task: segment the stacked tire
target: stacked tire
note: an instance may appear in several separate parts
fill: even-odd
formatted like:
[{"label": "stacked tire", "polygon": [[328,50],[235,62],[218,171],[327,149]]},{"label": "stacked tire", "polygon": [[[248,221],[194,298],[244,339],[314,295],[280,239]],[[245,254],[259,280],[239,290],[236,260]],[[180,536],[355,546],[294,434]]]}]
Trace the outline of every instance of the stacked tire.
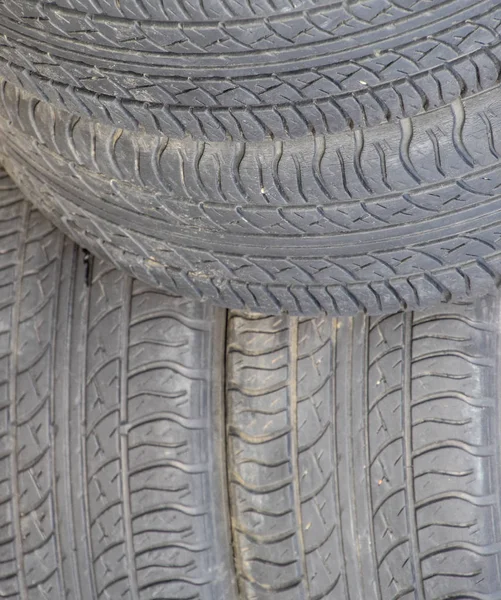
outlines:
[{"label": "stacked tire", "polygon": [[177,0],[173,2],[146,0],[1,0],[0,5],[0,78],[0,127],[4,138],[3,163],[25,194],[64,232],[89,250],[151,285],[227,307],[270,314],[315,315],[379,314],[421,308],[494,290],[501,279],[499,206],[501,113],[498,84],[501,70],[500,8],[495,0],[354,0],[322,3],[318,0]]},{"label": "stacked tire", "polygon": [[494,600],[501,598],[501,419],[500,415],[501,149],[501,5],[491,0],[0,0],[0,179],[0,598],[23,600]]},{"label": "stacked tire", "polygon": [[1,281],[0,380],[0,596],[7,599],[99,599],[103,598],[232,600],[261,599],[498,598],[501,585],[499,386],[500,302],[498,296],[421,312],[345,319],[273,316],[218,309],[150,288],[75,246],[25,201],[5,174],[0,182]]}]

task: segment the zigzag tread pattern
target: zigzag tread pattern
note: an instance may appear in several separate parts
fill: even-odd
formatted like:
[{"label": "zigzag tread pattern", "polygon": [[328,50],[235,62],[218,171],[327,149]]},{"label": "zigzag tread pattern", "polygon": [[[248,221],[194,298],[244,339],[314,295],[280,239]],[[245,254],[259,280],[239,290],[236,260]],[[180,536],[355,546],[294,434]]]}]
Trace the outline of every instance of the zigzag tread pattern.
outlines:
[{"label": "zigzag tread pattern", "polygon": [[[124,2],[117,3],[113,0],[51,0],[47,4],[62,8],[104,17],[139,20],[155,20],[159,22],[203,20],[226,20],[261,17],[269,17],[277,14],[306,9],[321,4],[320,0],[252,0],[252,2],[242,2],[242,0],[202,0],[198,2],[192,2],[188,0],[174,0],[158,2],[154,0],[128,0]],[[386,10],[390,10],[393,1],[389,0]],[[411,0],[410,6],[423,0]],[[393,4],[398,7],[398,2]]]},{"label": "zigzag tread pattern", "polygon": [[[71,46],[72,41],[121,50],[129,50],[158,53],[162,51],[179,54],[188,53],[231,53],[288,48],[351,36],[360,31],[369,30],[372,36],[380,35],[388,26],[394,29],[402,21],[411,29],[413,20],[422,17],[422,13],[429,10],[427,3],[419,2],[410,9],[405,10],[394,5],[394,11],[378,10],[366,2],[365,13],[372,13],[371,19],[363,18],[363,8],[343,3],[333,3],[308,10],[295,11],[263,19],[239,19],[236,23],[221,21],[211,21],[187,23],[121,19],[93,15],[86,12],[64,10],[52,4],[31,0],[1,0],[0,12],[5,18],[5,25],[9,27],[26,26],[22,31],[45,31],[47,40],[51,34],[64,45]],[[442,16],[439,10],[442,4],[447,4],[447,15],[463,10],[467,5],[464,0],[440,0],[434,7],[434,16]],[[375,4],[382,4],[380,0],[376,0]]]}]

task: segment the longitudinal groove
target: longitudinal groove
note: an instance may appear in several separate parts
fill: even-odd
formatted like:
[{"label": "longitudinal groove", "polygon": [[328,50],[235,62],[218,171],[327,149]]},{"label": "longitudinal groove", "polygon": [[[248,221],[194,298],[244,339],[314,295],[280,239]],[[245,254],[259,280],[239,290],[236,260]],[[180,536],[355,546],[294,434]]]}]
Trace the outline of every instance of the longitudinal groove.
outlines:
[{"label": "longitudinal groove", "polygon": [[14,533],[14,539],[20,600],[28,600],[28,591],[23,550],[23,535],[21,527],[20,492],[18,477],[18,453],[17,420],[17,388],[20,314],[22,295],[21,297],[28,222],[31,208],[26,202],[22,214],[22,226],[18,244],[18,256],[16,261],[14,301],[12,312],[12,321],[10,356],[8,377],[9,381],[9,397],[10,407],[9,414],[11,433],[11,451],[10,455],[12,502],[12,525]]},{"label": "longitudinal groove", "polygon": [[[73,512],[75,505],[75,491],[71,483],[72,470],[70,450],[75,442],[71,435],[70,418],[71,408],[71,391],[70,368],[74,341],[71,325],[76,317],[74,309],[76,305],[75,298],[76,289],[75,282],[77,272],[76,263],[79,254],[78,249],[71,244],[67,242],[69,258],[69,265],[67,269],[68,282],[67,295],[67,302],[59,302],[60,308],[66,316],[66,326],[64,330],[65,335],[61,343],[61,354],[63,358],[58,360],[57,378],[61,381],[60,388],[56,386],[54,395],[62,398],[61,407],[61,413],[64,426],[59,430],[67,450],[61,453],[63,468],[59,475],[63,491],[64,510],[59,513],[69,531],[69,547],[77,547],[77,537],[75,533],[75,528]],[[77,552],[70,552],[68,558],[74,584],[72,591],[75,596],[75,600],[85,600],[82,595],[84,590],[83,575],[79,569]],[[53,351],[59,350],[57,344]],[[85,548],[86,543],[82,543]]]},{"label": "longitudinal groove", "polygon": [[[56,551],[56,558],[59,565],[63,564],[64,557],[61,542],[61,534],[59,517],[57,489],[55,430],[55,394],[51,394],[49,401],[49,416],[50,422],[49,437],[50,451],[51,455],[50,462],[50,471],[52,489],[51,494],[52,514]],[[55,389],[56,381],[56,367],[68,370],[69,366],[69,354],[64,355],[64,362],[62,366],[56,363],[57,320],[60,306],[60,287],[58,284],[61,280],[63,265],[63,261],[59,259],[55,276],[56,286],[54,304],[52,314],[53,331],[51,339],[50,378],[50,385],[51,389]],[[57,570],[57,575],[60,592],[64,593],[67,588],[64,577],[64,570],[61,568]],[[63,255],[65,240],[63,235],[60,235],[58,251],[59,256]]]},{"label": "longitudinal groove", "polygon": [[301,596],[306,600],[310,597],[308,582],[308,575],[303,534],[303,527],[300,490],[299,485],[299,480],[300,474],[298,460],[299,453],[298,432],[298,345],[298,318],[291,317],[289,320],[289,383],[290,405],[290,449],[292,461],[292,492],[294,496],[294,505],[297,523],[297,551],[299,555],[301,563],[302,578],[301,585]]},{"label": "longitudinal groove", "polygon": [[221,507],[221,512],[219,516],[221,527],[217,528],[213,525],[214,536],[219,564],[226,564],[228,569],[225,579],[221,579],[215,586],[220,595],[227,593],[231,597],[240,598],[239,583],[235,573],[234,542],[231,521],[229,484],[227,467],[228,461],[228,438],[226,434],[227,410],[225,399],[226,392],[225,387],[227,368],[227,355],[226,351],[228,322],[226,310],[211,307],[206,313],[207,317],[213,321],[211,336],[206,338],[206,342],[211,370],[207,381],[210,387],[211,399],[209,430],[212,434],[208,446],[208,453],[212,456],[215,481],[220,484],[213,492],[211,499],[214,504]]},{"label": "longitudinal groove", "polygon": [[[358,343],[362,346],[357,360],[362,359],[361,368],[365,371],[359,374],[358,378],[362,377],[361,389],[363,417],[363,444],[365,452],[365,463],[367,471],[365,483],[366,488],[367,504],[369,523],[369,537],[368,542],[369,548],[368,553],[370,557],[371,565],[373,571],[376,600],[383,600],[383,595],[379,571],[379,564],[377,554],[376,539],[374,521],[374,501],[372,489],[372,481],[370,467],[372,463],[371,450],[369,410],[370,402],[369,391],[368,374],[364,372],[369,369],[370,361],[370,320],[366,318],[357,320],[362,322],[361,327],[352,331],[361,337]],[[352,361],[352,369],[356,367],[358,363],[356,359]],[[352,342],[355,346],[358,342],[352,336]],[[357,374],[352,372],[352,377],[357,379]],[[352,444],[357,444],[357,440],[352,440]]]},{"label": "longitudinal groove", "polygon": [[136,565],[133,533],[132,526],[132,512],[130,503],[129,462],[128,433],[128,389],[129,363],[128,359],[129,349],[129,332],[131,312],[132,287],[133,283],[131,277],[125,277],[123,283],[123,303],[121,319],[122,323],[120,366],[120,386],[119,391],[120,413],[120,461],[121,483],[123,503],[123,517],[129,579],[129,589],[132,600],[139,600],[139,594]]},{"label": "longitudinal groove", "polygon": [[85,545],[87,563],[89,567],[88,575],[93,596],[98,598],[96,576],[94,566],[90,520],[89,482],[88,471],[86,426],[87,422],[87,369],[88,329],[90,314],[90,286],[86,286],[81,299],[80,312],[81,316],[80,331],[81,336],[77,343],[81,349],[81,356],[77,366],[77,380],[80,391],[80,406],[78,410],[79,423],[76,429],[79,433],[80,451],[80,461],[81,477],[80,481],[82,496],[81,512],[85,538],[82,543]]},{"label": "longitudinal groove", "polygon": [[[331,331],[330,340],[332,351],[332,370],[333,376],[330,382],[331,403],[332,433],[334,441],[333,449],[337,457],[341,450],[338,440],[338,427],[341,421],[341,427],[348,429],[350,424],[342,422],[338,417],[339,403],[344,404],[344,398],[338,398],[337,389],[337,379],[344,376],[337,370],[338,362],[338,351],[344,352],[347,349],[338,349],[338,325],[342,326],[340,322],[336,319],[331,319],[330,326]],[[340,479],[340,471],[339,460],[336,460],[334,465],[333,476],[335,499],[339,520],[339,528],[340,532],[339,539],[338,550],[342,559],[342,577],[347,600],[351,600],[353,589],[349,586],[347,564],[348,550],[345,546],[345,537],[349,535],[349,527],[345,522],[345,516],[341,508]],[[358,580],[356,584],[355,593],[362,588],[360,582]],[[360,574],[361,570],[355,567],[354,571],[358,577]],[[349,482],[343,481],[343,486],[349,486]],[[349,389],[349,382],[345,382],[346,389]]]},{"label": "longitudinal groove", "polygon": [[416,513],[416,504],[414,486],[413,441],[412,396],[413,320],[413,312],[403,314],[403,347],[402,370],[402,422],[404,450],[404,472],[406,496],[406,510],[410,544],[409,548],[415,597],[416,600],[426,600],[421,563]]}]

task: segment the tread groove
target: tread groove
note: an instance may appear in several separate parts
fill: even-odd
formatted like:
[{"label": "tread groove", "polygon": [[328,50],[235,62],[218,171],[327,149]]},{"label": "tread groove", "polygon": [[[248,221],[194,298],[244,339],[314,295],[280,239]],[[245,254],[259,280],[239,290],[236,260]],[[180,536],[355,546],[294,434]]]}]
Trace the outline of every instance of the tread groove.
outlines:
[{"label": "tread groove", "polygon": [[297,550],[301,563],[300,586],[301,590],[300,597],[306,600],[310,597],[308,586],[308,575],[305,550],[305,546],[303,536],[303,527],[300,490],[299,485],[299,467],[298,463],[299,449],[297,416],[298,394],[297,386],[298,384],[298,373],[297,369],[298,359],[298,318],[290,318],[289,323],[289,343],[288,347],[289,353],[289,383],[290,405],[290,449],[292,460],[292,492],[294,499],[294,512],[296,517],[297,529]]},{"label": "tread groove", "polygon": [[31,207],[27,204],[23,207],[22,220],[22,227],[18,244],[18,255],[15,279],[14,303],[12,309],[12,328],[10,349],[9,384],[10,406],[9,412],[12,441],[12,447],[10,461],[12,493],[11,497],[12,507],[12,520],[17,568],[17,575],[20,600],[29,600],[22,541],[23,539],[21,527],[21,512],[19,504],[20,492],[18,478],[18,457],[17,416],[16,404],[17,400],[17,382],[19,347],[19,326],[24,262],[25,258],[28,220],[31,212]]},{"label": "tread groove", "polygon": [[129,480],[130,476],[128,438],[129,426],[128,410],[129,344],[129,331],[131,314],[132,282],[131,277],[124,277],[123,286],[123,302],[121,318],[122,322],[122,329],[120,345],[120,376],[119,395],[120,441],[120,462],[121,484],[123,503],[123,514],[125,541],[129,578],[129,589],[132,600],[140,600],[132,526],[132,514],[130,502],[130,485]]},{"label": "tread groove", "polygon": [[[370,403],[368,383],[364,373],[360,391],[362,396],[363,409],[366,413],[363,418],[364,433],[365,464],[368,471],[365,482],[365,491],[367,498],[367,505],[370,522],[368,535],[369,537],[369,553],[374,576],[376,600],[383,600],[382,588],[379,574],[378,563],[378,559],[376,551],[376,535],[373,516],[374,514],[374,501],[369,473],[374,459],[371,459],[371,449],[369,425]],[[370,342],[370,327],[367,319],[363,319],[362,324],[357,332],[353,327],[352,338],[352,344],[357,343],[354,336],[356,331],[360,339],[359,343],[361,346],[359,358],[362,360],[362,368],[368,368],[370,361],[369,355],[370,351],[369,340]],[[356,374],[352,371],[351,377],[356,379]],[[352,360],[352,370],[355,365],[356,361]],[[356,444],[356,441],[352,439],[352,444]]]},{"label": "tread groove", "polygon": [[414,484],[413,444],[412,395],[412,364],[413,354],[412,349],[413,343],[413,313],[405,313],[403,320],[403,343],[402,378],[402,427],[404,434],[404,474],[406,497],[406,508],[409,536],[411,565],[414,581],[414,591],[416,600],[426,600],[419,546],[419,542],[416,515],[416,506]]},{"label": "tread groove", "polygon": [[[50,473],[52,490],[51,495],[52,522],[54,523],[54,534],[56,550],[56,557],[59,565],[63,565],[63,554],[61,544],[61,536],[60,525],[57,516],[58,512],[57,483],[55,447],[55,432],[54,428],[55,416],[55,401],[54,394],[52,394],[49,403],[49,413],[50,425],[49,434],[50,456]],[[56,358],[55,354],[56,348],[57,326],[57,321],[60,299],[59,290],[56,290],[54,304],[52,314],[52,321],[53,333],[51,337],[50,366],[50,383],[51,389],[55,389],[56,373]],[[56,570],[60,593],[64,594],[67,588],[65,584],[64,576],[64,572],[61,568]],[[61,280],[64,261],[60,260],[57,266],[56,277],[56,282]],[[63,236],[60,235],[58,253],[59,257],[63,254],[65,241]],[[68,368],[68,363],[65,362],[62,368]]]},{"label": "tread groove", "polygon": [[78,341],[82,349],[81,354],[81,359],[78,363],[80,369],[77,373],[77,380],[80,387],[80,394],[81,404],[78,411],[79,425],[76,430],[79,432],[80,444],[80,480],[83,500],[81,508],[82,516],[82,520],[84,524],[85,538],[84,543],[88,568],[88,575],[90,582],[90,586],[94,597],[98,597],[96,576],[92,548],[92,543],[90,519],[90,505],[88,483],[87,437],[85,429],[85,425],[87,422],[87,382],[86,378],[88,358],[88,338],[87,336],[90,319],[90,286],[85,286],[81,307],[80,330],[81,337]]}]

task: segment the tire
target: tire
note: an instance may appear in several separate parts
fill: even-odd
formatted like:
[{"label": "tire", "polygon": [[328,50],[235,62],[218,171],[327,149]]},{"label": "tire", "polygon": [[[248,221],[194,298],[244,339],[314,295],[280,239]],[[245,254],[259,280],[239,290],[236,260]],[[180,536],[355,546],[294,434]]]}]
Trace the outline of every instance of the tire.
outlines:
[{"label": "tire", "polygon": [[236,564],[244,598],[281,599],[413,599],[496,598],[501,589],[498,573],[500,554],[497,436],[497,413],[498,299],[420,313],[403,313],[379,318],[327,319],[301,319],[232,313],[229,320],[228,349],[228,447],[231,509],[237,523],[234,539]]},{"label": "tire", "polygon": [[159,2],[148,0],[60,0],[50,2],[0,0],[0,74],[2,86],[0,113],[4,165],[29,198],[77,243],[150,285],[231,308],[268,314],[315,315],[383,314],[487,294],[501,282],[499,220],[500,137],[501,7],[488,0],[398,0],[378,0],[323,3],[319,0],[214,0]]},{"label": "tire", "polygon": [[0,185],[0,239],[0,597],[15,600],[38,600],[42,598],[86,600],[108,599],[197,598],[208,600],[233,598],[233,565],[226,506],[222,397],[225,312],[152,290],[81,251],[27,204],[3,175]]},{"label": "tire", "polygon": [[[351,315],[361,311],[372,315],[426,307],[495,291],[501,280],[499,219],[501,169],[497,151],[501,129],[499,93],[497,89],[414,118],[328,138],[311,137],[282,144],[214,144],[173,140],[118,130],[62,112],[5,83],[0,116],[4,165],[22,190],[52,222],[85,248],[149,284],[183,295],[224,306],[264,313]],[[320,174],[327,157],[343,169],[327,183]],[[335,186],[346,202],[331,202],[326,186]],[[326,204],[317,202],[324,185]],[[376,156],[383,146],[391,150]],[[433,131],[443,132],[442,142]],[[271,171],[264,166],[265,155]]]},{"label": "tire", "polygon": [[213,600],[394,600],[398,598],[495,600],[501,591],[500,437],[499,388],[500,297],[492,297],[420,313],[409,312],[378,318],[299,318],[224,311],[150,289],[77,248],[27,203],[6,177],[0,179],[0,597],[16,600],[113,599],[151,600],[161,598]]}]

